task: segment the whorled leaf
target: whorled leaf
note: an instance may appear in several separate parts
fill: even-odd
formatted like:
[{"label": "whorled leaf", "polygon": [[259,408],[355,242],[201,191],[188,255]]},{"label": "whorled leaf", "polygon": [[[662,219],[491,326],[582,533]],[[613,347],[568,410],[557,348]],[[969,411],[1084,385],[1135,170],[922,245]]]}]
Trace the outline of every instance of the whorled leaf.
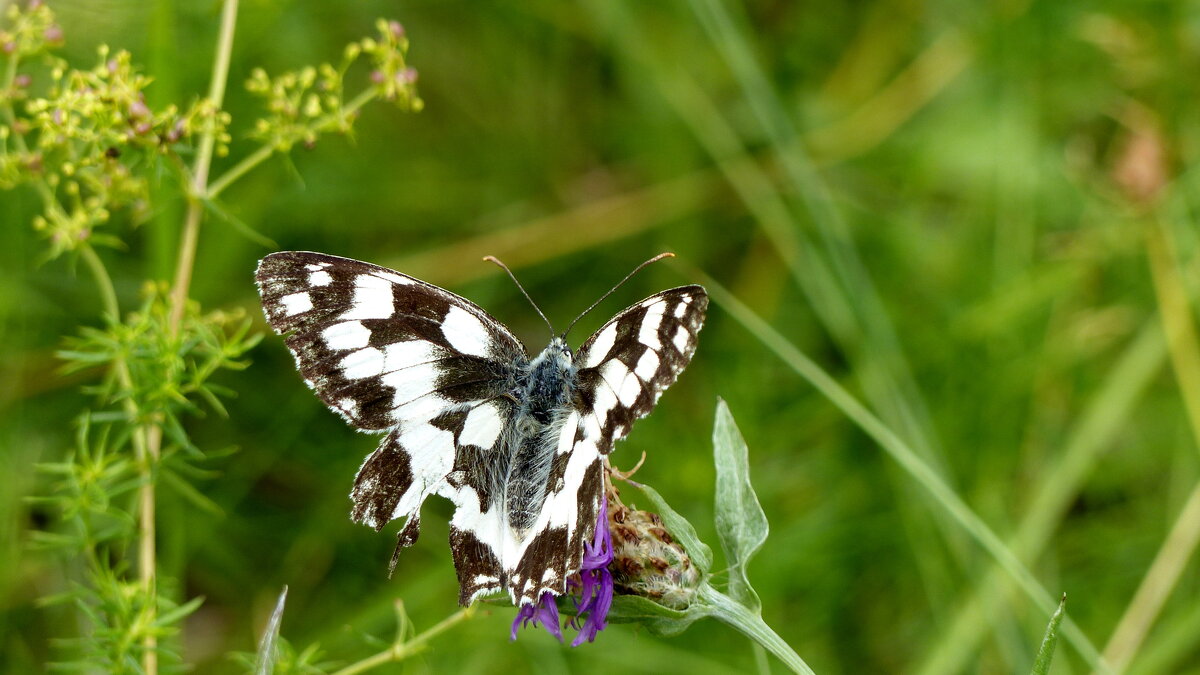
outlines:
[{"label": "whorled leaf", "polygon": [[746,564],[767,538],[769,529],[766,517],[751,484],[749,474],[748,448],[724,400],[718,399],[713,433],[714,455],[716,471],[715,518],[717,529],[730,570],[729,595],[752,611],[761,611],[761,601],[749,583],[746,573]]}]

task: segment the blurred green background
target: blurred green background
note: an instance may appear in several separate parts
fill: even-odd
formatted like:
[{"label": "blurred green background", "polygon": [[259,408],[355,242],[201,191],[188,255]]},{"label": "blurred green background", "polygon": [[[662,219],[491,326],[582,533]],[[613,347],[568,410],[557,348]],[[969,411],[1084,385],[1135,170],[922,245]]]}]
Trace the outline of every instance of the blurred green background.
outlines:
[{"label": "blurred green background", "polygon": [[[405,24],[426,110],[416,115],[368,105],[352,139],[333,137],[271,161],[223,194],[224,208],[286,249],[316,250],[388,265],[473,298],[540,350],[545,329],[510,282],[480,256],[503,258],[560,327],[639,262],[663,249],[678,252],[678,264],[650,267],[575,329],[575,345],[619,308],[660,289],[712,276],[852,392],[951,486],[1053,593],[1067,592],[1070,616],[1100,651],[1125,615],[1146,630],[1139,647],[1125,651],[1137,673],[1200,672],[1200,576],[1192,556],[1200,515],[1179,517],[1200,476],[1198,356],[1192,318],[1199,281],[1196,237],[1200,2],[1118,0],[968,3],[902,0],[809,3],[748,1],[312,2],[243,0],[225,106],[233,114],[233,147],[216,172],[254,149],[244,136],[257,111],[241,85],[255,66],[273,73],[334,59],[382,15]],[[714,544],[710,430],[716,397],[725,397],[751,447],[751,472],[773,532],[750,570],[768,621],[817,672],[1027,672],[1048,619],[890,455],[716,302],[692,366],[612,457],[623,468],[648,453],[637,479],[654,486]],[[251,650],[282,585],[291,587],[282,634],[297,647],[319,641],[331,661],[351,662],[377,650],[393,629],[392,599],[402,598],[419,631],[453,612],[457,590],[446,540],[447,502],[426,502],[423,537],[386,579],[395,525],[380,535],[348,520],[350,482],[375,439],[354,433],[304,387],[279,339],[270,335],[253,353],[250,369],[220,377],[235,392],[228,417],[192,418],[189,428],[201,449],[225,454],[206,463],[218,475],[199,484],[224,514],[199,512],[165,486],[159,493],[161,571],[178,597],[205,596],[204,606],[184,623],[183,654],[201,672],[235,672],[227,651]],[[0,669],[34,673],[55,657],[51,639],[76,635],[80,619],[65,608],[39,608],[36,599],[63,591],[69,566],[26,545],[49,517],[24,499],[47,490],[32,464],[61,458],[71,445],[70,420],[92,400],[80,391],[89,376],[61,376],[54,353],[62,337],[101,320],[93,284],[67,261],[40,262],[45,246],[28,225],[38,207],[31,191],[0,193],[4,243],[0,250]],[[615,624],[592,645],[565,649],[539,629],[508,642],[512,609],[493,606],[393,672],[743,672],[756,667],[751,644],[722,624],[704,620],[673,639]],[[97,43],[128,49],[153,78],[152,103],[187,102],[207,89],[221,3],[178,0],[61,0],[55,3],[72,61],[90,65]],[[202,231],[192,296],[208,308],[258,308],[251,272],[268,249],[211,217]],[[171,277],[184,206],[164,185],[151,223],[118,229],[129,250],[104,252],[125,308],[134,307],[142,279]],[[1053,672],[1088,672],[1085,660],[1064,640]],[[1163,599],[1134,595],[1147,579]]]}]

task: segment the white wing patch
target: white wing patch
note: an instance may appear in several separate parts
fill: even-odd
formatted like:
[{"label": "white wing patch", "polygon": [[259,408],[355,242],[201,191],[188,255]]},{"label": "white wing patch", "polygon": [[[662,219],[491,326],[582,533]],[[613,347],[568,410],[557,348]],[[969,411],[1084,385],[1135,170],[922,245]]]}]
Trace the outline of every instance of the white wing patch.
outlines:
[{"label": "white wing patch", "polygon": [[368,346],[371,332],[360,322],[354,320],[334,324],[322,331],[321,337],[330,349],[339,350],[349,350],[358,349]]},{"label": "white wing patch", "polygon": [[500,413],[493,404],[481,404],[471,410],[464,421],[463,428],[459,436],[459,443],[472,445],[489,449],[493,447],[503,428],[504,421]]},{"label": "white wing patch", "polygon": [[354,283],[355,289],[350,309],[340,316],[341,320],[382,319],[391,318],[395,312],[395,306],[393,292],[393,284],[388,280],[369,274],[363,274],[356,277]]},{"label": "white wing patch", "polygon": [[427,424],[417,424],[412,430],[402,427],[399,436],[400,444],[410,452],[410,466],[413,477],[413,483],[397,504],[392,517],[411,516],[416,513],[427,496],[437,490],[447,474],[452,469],[455,450],[453,434]]},{"label": "white wing patch", "polygon": [[283,296],[279,301],[283,305],[284,311],[286,316],[294,316],[305,312],[311,310],[313,306],[310,295],[306,292],[298,292]]},{"label": "white wing patch", "polygon": [[656,352],[652,350],[646,350],[640,358],[635,368],[635,372],[640,379],[647,381],[654,375],[658,368],[660,360]]},{"label": "white wing patch", "polygon": [[384,373],[380,378],[383,383],[395,389],[394,399],[398,405],[413,400],[430,393],[441,372],[434,362],[410,364]]},{"label": "white wing patch", "polygon": [[459,352],[473,356],[484,357],[488,356],[489,335],[483,323],[476,317],[469,312],[456,306],[451,306],[441,327],[442,332],[448,342]]},{"label": "white wing patch", "polygon": [[678,326],[672,342],[680,353],[684,353],[689,342],[690,336],[687,330],[683,326]]},{"label": "white wing patch", "polygon": [[385,360],[383,352],[376,348],[368,347],[351,353],[344,358],[340,363],[344,376],[349,379],[355,380],[378,376],[382,373]]},{"label": "white wing patch", "polygon": [[595,367],[601,364],[615,342],[617,334],[617,326],[615,322],[605,327],[597,337],[588,354],[583,367]]}]

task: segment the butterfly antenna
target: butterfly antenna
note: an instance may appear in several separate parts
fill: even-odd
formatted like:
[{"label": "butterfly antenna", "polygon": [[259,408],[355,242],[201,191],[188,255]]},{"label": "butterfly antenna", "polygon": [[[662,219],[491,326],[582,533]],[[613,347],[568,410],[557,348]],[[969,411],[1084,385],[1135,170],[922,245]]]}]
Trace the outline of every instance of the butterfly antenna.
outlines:
[{"label": "butterfly antenna", "polygon": [[638,266],[623,279],[574,319],[563,334],[563,338],[568,334],[575,324],[587,314],[594,309],[602,302],[644,268],[649,265],[665,258],[675,257],[675,254],[670,252],[664,252],[644,262]]},{"label": "butterfly antenna", "polygon": [[517,279],[511,270],[501,261],[493,256],[484,256],[483,260],[489,262],[493,263],[503,269],[518,287],[518,288],[545,322],[553,338],[555,333],[550,322],[533,300]]}]

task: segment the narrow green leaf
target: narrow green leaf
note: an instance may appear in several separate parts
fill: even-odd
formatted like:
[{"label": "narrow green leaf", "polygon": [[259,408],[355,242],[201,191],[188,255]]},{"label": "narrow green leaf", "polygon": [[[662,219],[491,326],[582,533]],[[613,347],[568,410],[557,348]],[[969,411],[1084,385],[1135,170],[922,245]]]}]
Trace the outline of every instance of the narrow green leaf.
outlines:
[{"label": "narrow green leaf", "polygon": [[278,599],[275,608],[266,627],[257,652],[254,670],[255,675],[272,675],[274,668],[274,664],[277,657],[277,643],[288,590],[285,585]]},{"label": "narrow green leaf", "polygon": [[650,499],[654,506],[656,512],[662,519],[666,529],[682,546],[702,573],[707,574],[712,568],[712,553],[710,548],[700,540],[693,526],[681,515],[677,512],[650,486],[632,482],[640,490]]},{"label": "narrow green leaf", "polygon": [[203,494],[190,483],[172,470],[165,467],[160,467],[160,477],[183,498],[198,508],[218,516],[224,515],[223,509],[215,502]]},{"label": "narrow green leaf", "polygon": [[280,246],[270,238],[254,229],[246,223],[225,209],[216,200],[202,200],[203,205],[219,219],[230,225],[233,230],[250,241],[271,249],[276,249]]},{"label": "narrow green leaf", "polygon": [[748,448],[725,402],[718,398],[713,435],[716,472],[715,522],[730,569],[729,595],[756,613],[761,609],[761,602],[749,582],[746,573],[746,566],[749,560],[765,541],[769,530],[767,519],[754,491],[749,476]]},{"label": "narrow green leaf", "polygon": [[1058,638],[1058,631],[1065,614],[1066,595],[1064,592],[1057,609],[1051,617],[1042,642],[1035,659],[1031,675],[1048,675],[1051,662]]},{"label": "narrow green leaf", "polygon": [[158,626],[164,627],[173,624],[189,615],[199,608],[204,601],[204,597],[200,596],[192,599],[185,603],[163,613],[158,616],[154,623]]}]

